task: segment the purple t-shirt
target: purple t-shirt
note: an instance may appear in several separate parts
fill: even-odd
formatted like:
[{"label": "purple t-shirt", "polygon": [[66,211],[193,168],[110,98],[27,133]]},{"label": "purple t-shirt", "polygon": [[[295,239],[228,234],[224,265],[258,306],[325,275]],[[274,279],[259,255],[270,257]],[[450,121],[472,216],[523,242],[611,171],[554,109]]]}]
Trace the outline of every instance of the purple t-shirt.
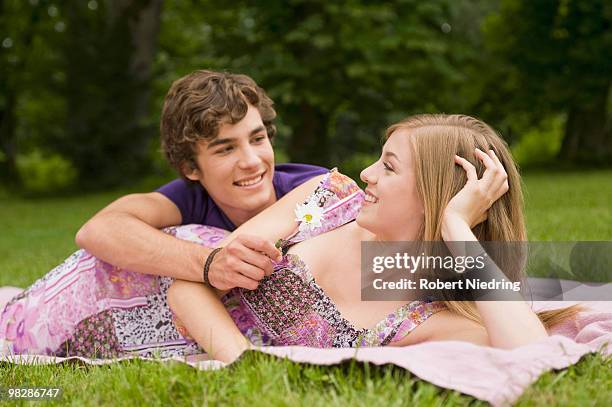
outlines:
[{"label": "purple t-shirt", "polygon": [[[182,179],[176,179],[155,190],[162,194],[172,201],[180,210],[182,217],[182,224],[202,224],[222,228],[232,232],[236,227],[211,198],[206,191],[200,184],[190,183]],[[318,175],[326,173],[330,171],[322,167],[304,164],[285,163],[276,165],[273,180],[277,200],[306,181]]]}]

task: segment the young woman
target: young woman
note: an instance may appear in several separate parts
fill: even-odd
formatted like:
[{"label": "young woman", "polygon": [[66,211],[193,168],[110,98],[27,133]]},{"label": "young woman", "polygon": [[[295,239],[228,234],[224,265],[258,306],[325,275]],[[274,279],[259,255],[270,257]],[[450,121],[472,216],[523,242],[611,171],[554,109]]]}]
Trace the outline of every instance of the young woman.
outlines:
[{"label": "young woman", "polygon": [[[256,290],[234,289],[228,292],[217,292],[201,284],[177,281],[170,287],[168,301],[184,334],[188,334],[215,359],[229,362],[238,357],[251,344],[300,345],[323,347],[400,346],[435,340],[463,340],[496,347],[511,348],[547,337],[546,328],[577,312],[576,308],[536,315],[524,301],[425,302],[361,301],[361,280],[360,253],[362,241],[521,241],[526,239],[519,174],[503,141],[487,124],[468,116],[452,115],[422,115],[409,118],[390,127],[380,159],[361,173],[362,180],[368,184],[364,194],[351,179],[333,171],[325,178],[300,210],[297,226],[292,216],[275,216],[273,208],[264,214],[288,232],[280,242],[285,256],[274,264],[274,273],[264,278]],[[512,275],[510,279],[517,280],[521,275]]]}]

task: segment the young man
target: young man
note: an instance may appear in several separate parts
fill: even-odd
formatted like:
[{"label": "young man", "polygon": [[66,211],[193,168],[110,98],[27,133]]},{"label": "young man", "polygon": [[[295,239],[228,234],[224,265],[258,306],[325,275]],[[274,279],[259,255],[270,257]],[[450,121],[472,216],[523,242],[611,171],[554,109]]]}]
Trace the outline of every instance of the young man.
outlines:
[{"label": "young man", "polygon": [[[273,121],[276,115],[271,100],[249,76],[201,70],[192,73],[174,82],[166,97],[161,118],[161,133],[162,147],[169,162],[182,177],[150,193],[128,195],[118,199],[100,211],[79,230],[76,237],[77,244],[98,258],[122,268],[137,272],[203,282],[203,269],[211,250],[196,244],[177,239],[158,230],[171,225],[198,223],[233,230],[283,197],[283,206],[289,210],[315,188],[326,168],[300,164],[274,165],[274,154],[271,143],[276,131]],[[271,241],[251,233],[237,235],[211,260],[208,277],[211,285],[222,290],[238,287],[254,289],[263,276],[272,272],[271,260],[280,254]],[[242,228],[249,232],[260,231],[265,225],[254,225]]]}]

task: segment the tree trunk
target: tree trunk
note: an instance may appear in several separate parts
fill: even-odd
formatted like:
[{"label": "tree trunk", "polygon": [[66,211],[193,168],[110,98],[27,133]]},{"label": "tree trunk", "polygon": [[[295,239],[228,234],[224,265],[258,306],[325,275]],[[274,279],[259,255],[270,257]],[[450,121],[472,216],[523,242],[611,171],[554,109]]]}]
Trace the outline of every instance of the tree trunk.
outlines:
[{"label": "tree trunk", "polygon": [[[85,6],[71,8],[68,12],[68,45],[65,49],[67,65],[67,76],[66,97],[68,109],[67,137],[58,141],[65,155],[73,161],[79,170],[82,187],[102,188],[128,182],[147,172],[150,167],[150,145],[157,132],[148,121],[150,101],[150,81],[160,22],[162,0],[107,0],[105,14],[94,19],[90,25],[81,24],[80,20],[89,14]],[[96,174],[96,183],[91,183],[90,174]]]},{"label": "tree trunk", "polygon": [[[125,124],[132,129],[140,129],[146,131],[147,126],[145,122],[149,115],[150,97],[150,82],[153,62],[155,55],[160,24],[163,0],[112,0],[109,14],[111,25],[120,24],[121,19],[127,26],[130,44],[132,51],[126,68],[133,82],[134,90],[131,122]],[[142,143],[140,154],[148,155],[148,143]]]},{"label": "tree trunk", "polygon": [[2,181],[8,184],[14,185],[18,183],[18,174],[16,166],[15,127],[16,129],[15,105],[16,101],[15,94],[9,87],[5,95],[6,101],[6,108],[0,111],[0,150],[4,156],[0,163],[0,177]]},{"label": "tree trunk", "polygon": [[295,129],[290,141],[288,148],[288,153],[292,161],[329,166],[329,156],[326,129],[326,116],[316,108],[306,103],[302,103],[299,107],[297,113],[301,125]]},{"label": "tree trunk", "polygon": [[575,103],[570,107],[567,118],[564,137],[559,155],[562,160],[574,163],[582,163],[598,165],[612,163],[612,142],[607,110],[608,93],[610,88],[609,86],[591,99],[592,103],[588,104]]},{"label": "tree trunk", "polygon": [[[17,121],[15,109],[18,97],[18,87],[14,84],[20,84],[22,75],[26,70],[25,62],[26,58],[24,53],[21,57],[16,65],[7,67],[3,72],[8,77],[2,78],[2,93],[4,93],[5,103],[5,108],[0,111],[0,152],[5,156],[0,161],[0,177],[6,184],[17,185],[20,183],[19,176],[16,165],[17,145],[16,135]],[[24,30],[21,47],[25,50],[29,50],[31,46],[35,30],[40,18],[40,7],[32,7],[29,26]],[[0,16],[5,12],[5,2],[0,0]],[[6,63],[6,56],[0,51],[0,56],[4,59],[3,63]]]},{"label": "tree trunk", "polygon": [[135,121],[147,116],[148,112],[150,91],[148,86],[151,75],[151,70],[156,49],[163,0],[113,0],[109,12],[110,19],[114,22],[123,15],[127,17],[128,28],[133,51],[129,63],[129,72],[137,84],[141,85],[141,90],[135,98]]}]

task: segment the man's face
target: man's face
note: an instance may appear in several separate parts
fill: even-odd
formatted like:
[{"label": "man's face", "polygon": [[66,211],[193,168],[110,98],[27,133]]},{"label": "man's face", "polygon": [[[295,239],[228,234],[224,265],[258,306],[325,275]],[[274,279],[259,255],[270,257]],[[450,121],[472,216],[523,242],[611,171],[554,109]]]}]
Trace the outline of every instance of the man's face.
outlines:
[{"label": "man's face", "polygon": [[259,112],[255,107],[248,105],[248,110],[246,116],[236,124],[222,124],[216,138],[208,142],[202,142],[197,145],[197,154],[196,159],[198,168],[186,174],[187,178],[201,183],[215,202],[237,227],[276,201],[276,197],[272,181],[274,173],[274,153]]}]

